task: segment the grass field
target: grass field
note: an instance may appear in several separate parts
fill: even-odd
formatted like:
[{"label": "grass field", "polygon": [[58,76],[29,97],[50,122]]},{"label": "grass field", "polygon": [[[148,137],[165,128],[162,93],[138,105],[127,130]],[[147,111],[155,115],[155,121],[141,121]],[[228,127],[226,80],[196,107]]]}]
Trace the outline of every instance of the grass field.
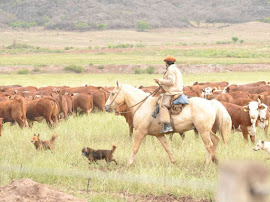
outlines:
[{"label": "grass field", "polygon": [[[21,129],[17,126],[4,125],[0,142],[0,185],[6,185],[13,179],[28,177],[39,182],[48,184],[89,201],[125,201],[122,195],[134,194],[138,196],[149,194],[157,195],[172,194],[178,196],[185,196],[190,195],[196,198],[214,198],[216,193],[215,186],[217,182],[219,167],[213,164],[204,167],[205,150],[201,138],[196,139],[193,131],[187,133],[184,141],[176,133],[170,145],[178,163],[172,165],[165,151],[157,139],[149,136],[142,144],[136,158],[134,166],[127,168],[126,164],[132,150],[133,140],[128,137],[128,127],[123,118],[110,113],[97,112],[87,116],[71,117],[66,121],[62,121],[55,129],[49,129],[45,123],[35,123],[32,129]],[[153,79],[162,75],[91,75],[87,74],[79,75],[64,75],[0,75],[0,85],[20,84],[24,86],[31,85],[38,86],[61,85],[78,86],[85,84],[100,86],[114,86],[115,80],[137,86],[142,85],[154,85]],[[221,162],[228,160],[257,160],[263,162],[269,156],[263,151],[254,152],[252,143],[246,143],[240,133],[229,134],[227,146],[220,142],[217,154]],[[222,73],[194,75],[190,74],[184,74],[184,85],[190,85],[196,81],[228,81],[232,83],[248,83],[263,80],[269,81],[270,72],[255,72],[251,73]],[[113,143],[118,145],[114,156],[119,165],[113,163],[107,164],[103,161],[89,165],[87,159],[81,155],[81,149],[85,146],[96,148],[110,149]],[[34,133],[40,133],[42,139],[49,139],[54,132],[60,136],[56,141],[54,152],[44,151],[36,151],[34,147],[30,141]],[[269,137],[264,137],[263,132],[258,130],[256,140],[261,139],[269,140]],[[87,178],[91,176],[90,185],[90,192],[86,194]],[[269,168],[270,162],[265,163]],[[22,169],[20,174],[21,164]]]},{"label": "grass field", "polygon": [[[4,66],[17,65],[21,66],[30,65],[34,66],[45,65],[43,66],[56,65],[61,66],[74,64],[78,65],[121,64],[160,64],[162,58],[172,54],[179,59],[177,63],[190,64],[270,64],[270,27],[268,23],[251,22],[253,23],[236,24],[224,27],[213,27],[191,28],[160,30],[154,30],[147,32],[138,32],[130,30],[113,30],[94,32],[71,32],[40,30],[22,31],[7,30],[0,32],[0,66]],[[237,37],[238,41],[234,43],[231,37]]]}]

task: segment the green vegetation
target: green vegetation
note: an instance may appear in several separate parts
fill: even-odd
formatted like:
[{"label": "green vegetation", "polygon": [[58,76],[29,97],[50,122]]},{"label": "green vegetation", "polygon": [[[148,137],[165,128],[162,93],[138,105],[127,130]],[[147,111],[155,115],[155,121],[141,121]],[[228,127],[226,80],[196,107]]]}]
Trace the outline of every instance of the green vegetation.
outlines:
[{"label": "green vegetation", "polygon": [[104,65],[100,65],[99,67],[98,65],[98,69],[102,70],[103,68],[104,70]]},{"label": "green vegetation", "polygon": [[232,40],[235,44],[238,40],[238,37],[232,37]]},{"label": "green vegetation", "polygon": [[121,48],[132,48],[135,46],[132,44],[119,44],[115,45],[111,44],[109,44],[106,46],[110,49]]},{"label": "green vegetation", "polygon": [[139,67],[134,68],[134,73],[137,74],[154,74],[155,72],[155,67],[151,66],[147,67],[146,69],[142,69]]},{"label": "green vegetation", "polygon": [[24,74],[29,74],[31,72],[27,69],[21,69],[17,71],[17,74],[26,75]]},{"label": "green vegetation", "polygon": [[[49,129],[45,122],[34,124],[33,128],[21,130],[17,125],[3,124],[2,135],[0,139],[0,165],[0,186],[9,184],[11,180],[21,178],[28,178],[54,187],[90,201],[95,200],[124,200],[122,195],[131,194],[136,196],[152,194],[156,196],[160,195],[191,196],[198,198],[215,198],[216,192],[215,186],[218,180],[219,166],[214,165],[204,166],[205,152],[204,144],[200,138],[196,138],[193,131],[187,132],[184,141],[178,134],[174,134],[173,140],[170,144],[177,164],[171,164],[168,156],[158,140],[148,135],[142,144],[132,167],[128,168],[126,166],[134,141],[128,137],[128,127],[123,117],[116,116],[112,113],[92,113],[88,116],[71,117],[66,121],[61,121],[56,128]],[[146,86],[155,85],[153,79],[163,75],[144,75],[86,74],[42,75],[36,74],[23,76],[17,75],[0,75],[0,85],[20,84],[24,86],[50,86],[60,85],[79,86],[83,83],[92,83],[98,86],[115,86],[115,80],[137,86]],[[217,154],[221,164],[228,160],[258,160],[270,167],[270,162],[265,160],[269,155],[264,151],[253,152],[254,145],[245,141],[240,133],[238,132],[227,136],[227,142],[226,146],[221,141],[218,147]],[[189,86],[195,81],[201,82],[206,81],[228,81],[232,83],[245,83],[263,80],[268,81],[270,72],[232,72],[228,73],[188,74],[183,74],[184,84]],[[89,165],[87,159],[81,155],[81,149],[86,146],[98,149],[110,149],[113,143],[117,146],[114,156],[118,164],[107,163],[103,160]],[[49,140],[54,132],[59,135],[55,142],[55,149],[53,153],[49,151],[37,151],[31,141],[33,133],[40,133],[42,140]],[[256,139],[269,139],[264,136],[264,132],[258,129]],[[167,185],[172,180],[178,180],[181,185]],[[86,193],[88,177],[90,177],[90,193]],[[74,177],[71,173],[81,174]],[[6,170],[6,168],[13,168],[13,170]],[[22,173],[19,172],[22,164]]]},{"label": "green vegetation", "polygon": [[77,22],[75,23],[74,24],[75,28],[79,30],[87,30],[89,26],[88,27],[88,23],[84,22]]},{"label": "green vegetation", "polygon": [[26,29],[37,26],[37,23],[36,22],[32,22],[18,21],[13,21],[15,22],[10,22],[8,25],[13,28],[22,28]]},{"label": "green vegetation", "polygon": [[97,26],[98,30],[100,30],[101,31],[106,29],[107,25],[103,23],[102,23]]},{"label": "green vegetation", "polygon": [[145,31],[153,29],[152,28],[152,26],[146,21],[138,21],[136,25],[136,30],[140,32],[144,32]]},{"label": "green vegetation", "polygon": [[82,66],[73,65],[69,65],[65,67],[64,70],[67,71],[78,73],[82,73],[84,69]]},{"label": "green vegetation", "polygon": [[268,23],[270,23],[270,16],[265,18],[264,17],[263,22]]},{"label": "green vegetation", "polygon": [[39,73],[40,69],[39,67],[35,67],[32,71],[37,73],[38,71]]}]

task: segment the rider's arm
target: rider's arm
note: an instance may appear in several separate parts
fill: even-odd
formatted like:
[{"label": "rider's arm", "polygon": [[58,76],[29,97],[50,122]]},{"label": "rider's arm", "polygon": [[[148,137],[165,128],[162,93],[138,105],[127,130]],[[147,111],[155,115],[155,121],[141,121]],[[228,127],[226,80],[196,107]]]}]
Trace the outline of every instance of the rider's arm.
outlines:
[{"label": "rider's arm", "polygon": [[172,71],[168,71],[168,74],[167,79],[159,79],[159,84],[162,85],[170,86],[175,84],[175,79],[176,79],[175,75]]}]

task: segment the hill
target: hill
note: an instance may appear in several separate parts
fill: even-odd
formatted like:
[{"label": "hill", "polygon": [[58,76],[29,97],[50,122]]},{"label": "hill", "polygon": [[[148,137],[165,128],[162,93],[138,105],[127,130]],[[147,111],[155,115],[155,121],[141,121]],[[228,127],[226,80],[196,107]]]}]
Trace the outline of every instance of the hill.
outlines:
[{"label": "hill", "polygon": [[36,26],[41,26],[47,29],[78,30],[93,30],[134,28],[139,21],[144,21],[148,23],[154,28],[181,27],[192,26],[192,22],[196,22],[196,26],[199,26],[201,22],[216,23],[239,23],[257,20],[261,20],[269,16],[270,2],[266,0],[207,0],[203,1],[199,0],[146,0],[138,0],[134,1],[130,0],[38,0],[1,0],[0,5],[0,27],[24,28],[28,28]]}]

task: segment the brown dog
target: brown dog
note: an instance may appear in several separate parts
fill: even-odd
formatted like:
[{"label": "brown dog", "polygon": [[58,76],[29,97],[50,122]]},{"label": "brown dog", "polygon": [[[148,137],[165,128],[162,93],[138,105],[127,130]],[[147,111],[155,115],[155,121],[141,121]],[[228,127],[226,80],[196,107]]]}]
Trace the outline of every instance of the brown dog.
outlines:
[{"label": "brown dog", "polygon": [[50,140],[44,141],[40,140],[40,135],[38,134],[39,135],[34,134],[34,135],[31,142],[34,144],[37,150],[42,150],[42,149],[46,150],[50,150],[54,149],[54,140],[59,136],[56,134],[54,134]]},{"label": "brown dog", "polygon": [[116,145],[113,145],[112,148],[112,150],[95,150],[91,148],[87,147],[88,148],[84,147],[82,150],[82,155],[86,156],[89,160],[91,162],[96,162],[98,160],[105,159],[106,162],[110,162],[113,161],[117,164],[116,160],[113,158],[113,154],[116,149]]}]

